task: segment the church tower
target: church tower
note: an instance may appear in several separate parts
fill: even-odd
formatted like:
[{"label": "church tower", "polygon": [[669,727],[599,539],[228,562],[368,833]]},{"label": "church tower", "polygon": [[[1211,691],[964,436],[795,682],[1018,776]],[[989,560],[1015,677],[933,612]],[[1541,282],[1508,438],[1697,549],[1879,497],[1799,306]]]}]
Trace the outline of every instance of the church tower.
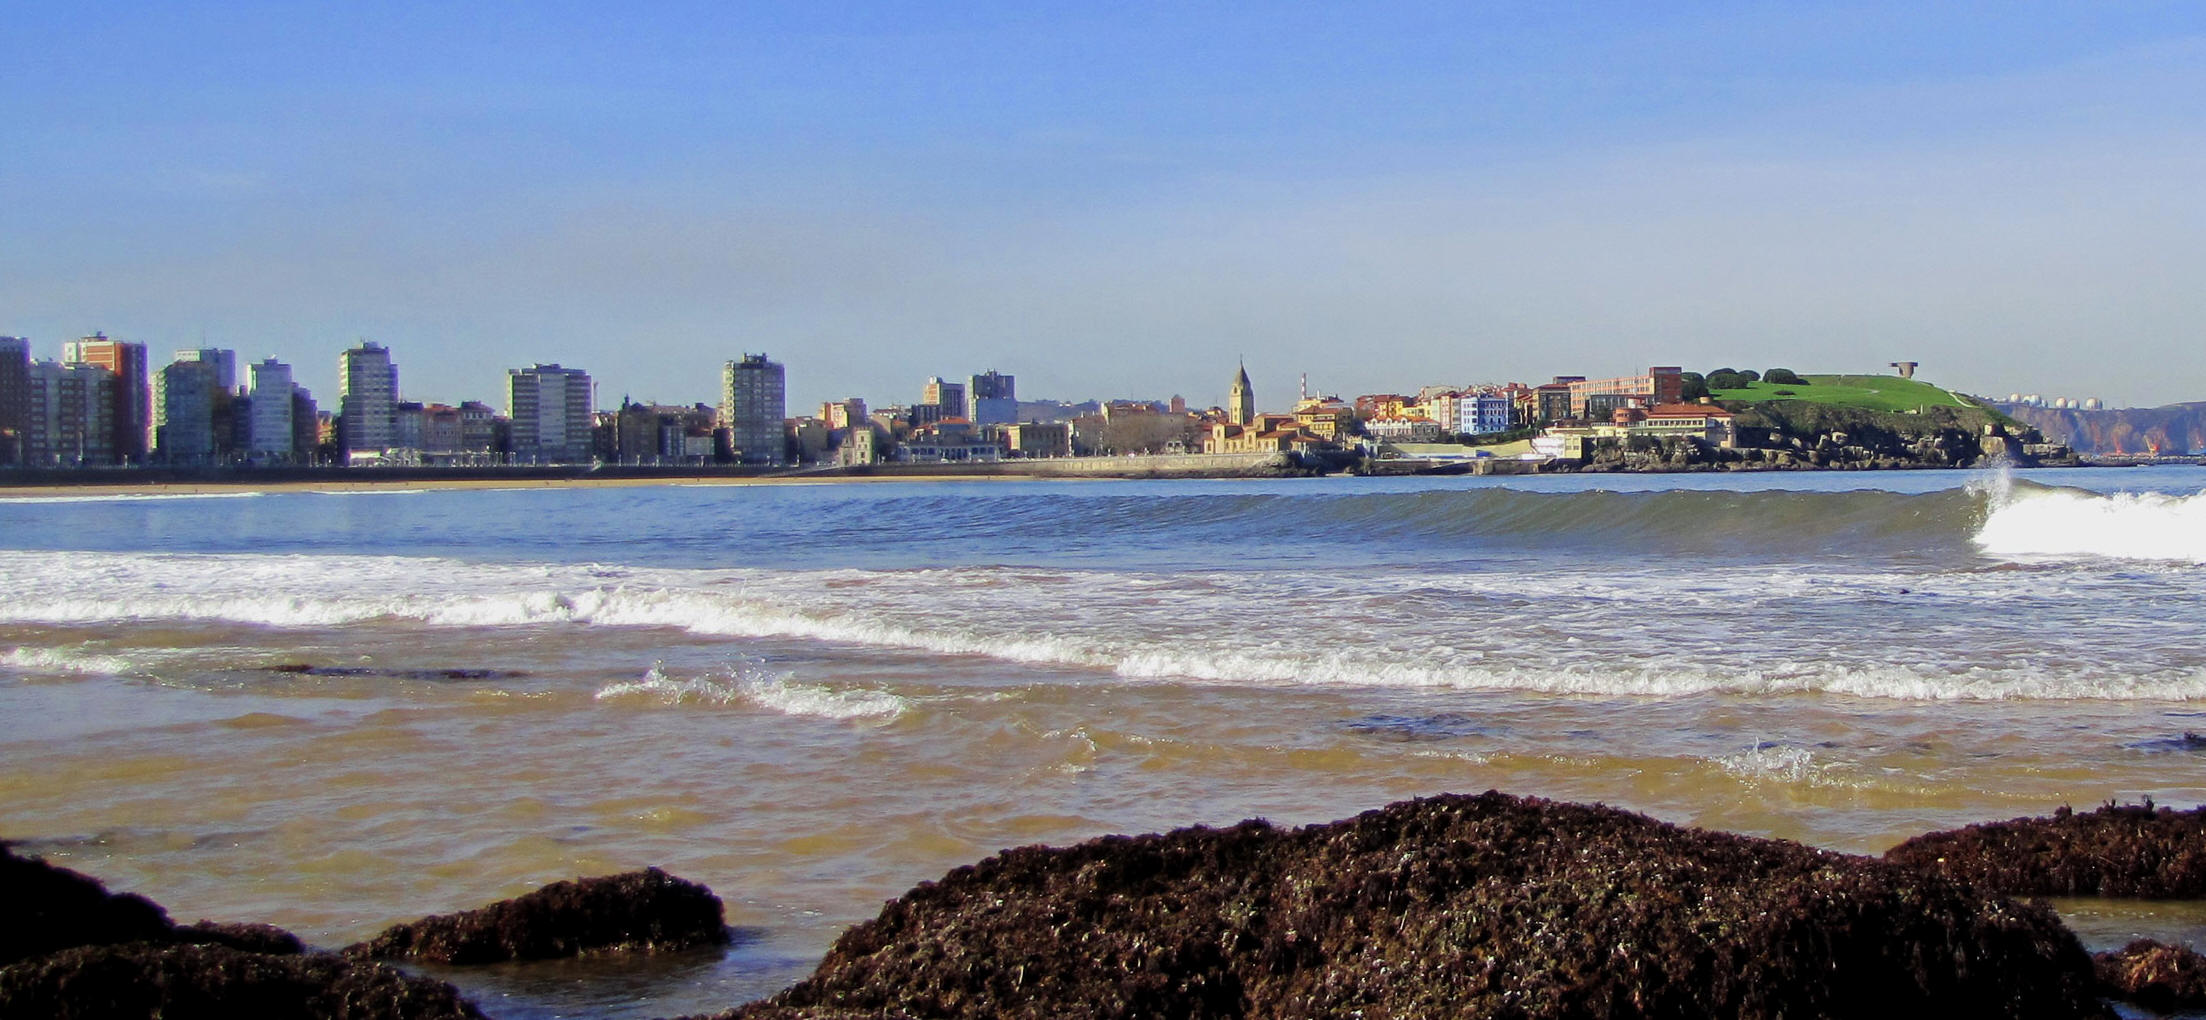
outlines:
[{"label": "church tower", "polygon": [[1230,389],[1228,408],[1228,417],[1233,424],[1246,426],[1253,422],[1254,414],[1253,391],[1243,363]]}]

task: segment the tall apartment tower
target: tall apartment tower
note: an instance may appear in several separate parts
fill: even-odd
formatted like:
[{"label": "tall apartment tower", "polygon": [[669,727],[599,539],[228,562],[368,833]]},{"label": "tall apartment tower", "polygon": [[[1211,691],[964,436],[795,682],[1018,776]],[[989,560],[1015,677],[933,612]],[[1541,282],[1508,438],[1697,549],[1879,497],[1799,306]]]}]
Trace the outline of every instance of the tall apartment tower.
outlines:
[{"label": "tall apartment tower", "polygon": [[969,377],[967,388],[967,406],[965,416],[976,425],[1013,423],[1017,421],[1018,411],[1015,393],[1015,377],[998,373],[992,369],[985,373]]},{"label": "tall apartment tower", "polygon": [[1227,411],[1231,423],[1244,426],[1254,423],[1254,404],[1253,389],[1243,364],[1239,369],[1230,389]]},{"label": "tall apartment tower", "polygon": [[112,461],[140,464],[145,459],[151,438],[152,400],[146,348],[143,344],[117,341],[96,333],[91,336],[65,343],[63,362],[95,366],[109,371],[114,392],[110,434],[103,443]]},{"label": "tall apartment tower", "polygon": [[30,342],[24,338],[0,336],[0,465],[18,465],[23,463],[29,422],[30,380]]},{"label": "tall apartment tower", "polygon": [[963,384],[946,381],[938,377],[930,377],[923,388],[921,404],[936,407],[935,420],[965,417],[967,412],[965,388]]},{"label": "tall apartment tower", "polygon": [[780,465],[785,462],[784,422],[786,415],[784,366],[770,361],[764,354],[746,354],[740,360],[725,362],[720,416],[729,430],[731,451],[737,462],[747,464]]},{"label": "tall apartment tower", "polygon": [[117,390],[114,373],[92,363],[40,361],[29,365],[29,419],[25,437],[25,463],[34,466],[58,466],[73,467],[114,463],[115,411]]},{"label": "tall apartment tower", "polygon": [[540,364],[527,369],[509,369],[509,416],[511,423],[512,451],[517,462],[588,462],[592,453],[592,382],[585,370]]},{"label": "tall apartment tower", "polygon": [[160,459],[173,465],[205,462],[217,454],[216,420],[217,402],[221,390],[217,364],[213,360],[175,360],[154,374],[154,453]]},{"label": "tall apartment tower", "polygon": [[341,352],[339,366],[340,393],[339,402],[340,428],[338,443],[344,451],[380,451],[393,447],[395,426],[395,405],[398,393],[397,372],[388,350],[372,342],[363,341],[362,346]]},{"label": "tall apartment tower", "polygon": [[293,433],[292,456],[301,463],[313,463],[317,459],[322,440],[324,415],[320,410],[310,391],[302,386],[294,385],[290,399]]},{"label": "tall apartment tower", "polygon": [[207,363],[213,367],[217,386],[222,393],[233,394],[238,390],[236,352],[232,350],[211,348],[178,349],[173,356],[174,361]]},{"label": "tall apartment tower", "polygon": [[294,416],[294,380],[291,366],[272,358],[250,365],[250,413],[246,446],[248,457],[257,462],[283,462],[292,459],[297,448],[297,428]]}]

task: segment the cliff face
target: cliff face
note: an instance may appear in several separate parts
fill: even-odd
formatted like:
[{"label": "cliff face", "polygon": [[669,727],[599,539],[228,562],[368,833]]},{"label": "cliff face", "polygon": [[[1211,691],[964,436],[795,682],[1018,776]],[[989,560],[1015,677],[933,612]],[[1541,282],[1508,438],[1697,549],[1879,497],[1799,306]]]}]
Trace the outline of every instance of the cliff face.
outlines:
[{"label": "cliff face", "polygon": [[2016,404],[1994,403],[2001,411],[2042,431],[2049,440],[2069,445],[2081,454],[2145,454],[2157,451],[2164,454],[2185,453],[2206,449],[2206,402],[2192,402],[2153,408],[2090,410],[2042,408]]}]

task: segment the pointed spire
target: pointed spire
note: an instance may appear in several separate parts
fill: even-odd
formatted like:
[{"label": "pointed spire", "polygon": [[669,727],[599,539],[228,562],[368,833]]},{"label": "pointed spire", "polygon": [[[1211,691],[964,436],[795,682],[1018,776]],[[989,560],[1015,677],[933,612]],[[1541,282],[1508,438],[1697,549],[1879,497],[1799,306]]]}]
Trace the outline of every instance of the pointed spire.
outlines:
[{"label": "pointed spire", "polygon": [[1229,396],[1228,417],[1234,424],[1247,425],[1253,421],[1253,389],[1245,369],[1245,359],[1243,359],[1231,388]]}]

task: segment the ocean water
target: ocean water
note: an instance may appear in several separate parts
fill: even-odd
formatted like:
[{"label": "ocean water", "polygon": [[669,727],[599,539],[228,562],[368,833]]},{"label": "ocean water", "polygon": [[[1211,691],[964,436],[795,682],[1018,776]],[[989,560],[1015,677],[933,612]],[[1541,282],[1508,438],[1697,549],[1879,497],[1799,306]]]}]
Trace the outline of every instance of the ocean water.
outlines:
[{"label": "ocean water", "polygon": [[[1167,482],[948,482],[0,499],[0,838],[164,903],[178,919],[269,920],[333,948],[421,914],[467,908],[563,878],[657,865],[719,891],[739,936],[730,952],[447,971],[497,1017],[658,1016],[728,1007],[801,978],[840,931],[915,884],[1005,847],[1263,817],[1285,824],[1332,820],[1403,797],[1485,789],[1617,805],[1672,820],[1871,854],[1926,830],[2142,796],[2186,808],[2206,795],[2206,471],[2171,469]],[[2116,905],[2069,904],[2088,940],[2106,944],[2159,922]]]}]

